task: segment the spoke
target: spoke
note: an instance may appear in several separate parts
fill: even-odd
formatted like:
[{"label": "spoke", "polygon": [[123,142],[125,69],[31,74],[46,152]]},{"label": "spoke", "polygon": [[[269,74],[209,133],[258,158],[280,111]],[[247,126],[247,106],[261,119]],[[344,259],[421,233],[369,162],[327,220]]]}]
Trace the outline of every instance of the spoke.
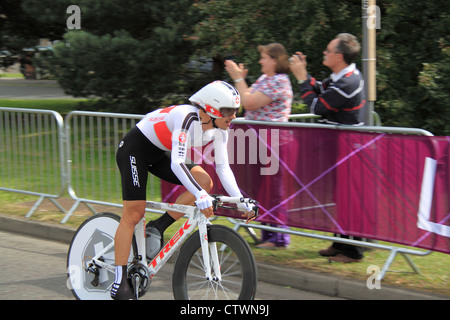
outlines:
[{"label": "spoke", "polygon": [[[226,297],[227,300],[236,299],[236,298],[238,295],[233,291],[232,291],[226,287],[223,286],[223,280],[221,283],[217,282],[217,287],[219,287],[221,288],[223,293]],[[233,297],[235,298],[230,298],[228,294],[229,293],[235,296]]]},{"label": "spoke", "polygon": [[[235,260],[237,261],[234,261],[231,265],[227,267],[228,268],[221,273],[224,275],[236,274],[236,272],[240,273],[241,268],[239,267],[237,270],[239,271],[235,271],[231,273],[228,272],[231,270],[237,265],[238,265],[239,261]],[[222,264],[221,265],[222,267]]]},{"label": "spoke", "polygon": [[[192,292],[192,296],[195,297],[196,297],[197,293],[200,292],[201,289],[206,285],[208,284],[204,281],[203,281],[199,287],[195,290]],[[206,288],[206,292],[208,292],[208,288]],[[202,295],[205,296],[205,294]]]},{"label": "spoke", "polygon": [[229,284],[236,285],[237,286],[241,284],[241,281],[236,281],[238,280],[233,281],[228,279],[224,280],[226,279],[222,279],[221,283],[223,284],[227,283],[225,284]]},{"label": "spoke", "polygon": [[188,271],[187,276],[195,278],[200,278],[198,279],[206,280],[204,274],[198,274],[190,272],[189,273]]},{"label": "spoke", "polygon": [[[232,251],[230,250],[222,250],[221,253],[220,257],[219,261],[220,259],[220,264],[221,264],[227,261],[230,256],[232,255]],[[226,255],[226,256],[223,255],[227,254]]]},{"label": "spoke", "polygon": [[205,265],[203,259],[201,248],[192,256],[187,269],[186,282],[189,299],[208,299],[225,300],[238,299],[241,294],[244,278],[243,267],[236,253],[230,246],[226,245],[222,242],[216,242],[217,247],[226,246],[225,250],[218,250],[218,256],[221,278],[219,281],[212,265],[214,261],[210,260],[211,268],[211,279],[206,279],[205,274]]}]

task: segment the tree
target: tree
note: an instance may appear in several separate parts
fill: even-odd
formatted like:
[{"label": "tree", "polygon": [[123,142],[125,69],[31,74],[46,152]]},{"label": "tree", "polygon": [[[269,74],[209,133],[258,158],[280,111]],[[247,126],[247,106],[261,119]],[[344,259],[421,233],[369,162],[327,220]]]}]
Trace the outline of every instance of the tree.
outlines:
[{"label": "tree", "polygon": [[229,57],[250,67],[249,80],[253,81],[260,73],[260,68],[258,64],[259,54],[256,46],[276,42],[282,43],[290,53],[300,50],[308,55],[308,69],[315,74],[328,70],[322,64],[322,53],[329,41],[339,32],[350,32],[360,36],[361,30],[359,17],[361,12],[360,1],[288,0],[282,1],[260,0],[247,1],[243,0],[216,0],[212,1],[201,1],[196,4],[205,17],[195,28],[194,37],[197,41],[197,56],[208,56],[217,62],[219,71],[223,71],[223,61]]},{"label": "tree", "polygon": [[387,4],[381,3],[382,15],[382,27],[378,34],[377,43],[378,70],[376,111],[380,114],[385,125],[423,128],[437,135],[449,134],[448,125],[442,125],[449,121],[448,94],[450,87],[445,81],[438,81],[439,76],[444,78],[449,69],[444,67],[448,61],[448,50],[450,35],[448,31],[450,6],[449,2],[422,1],[418,2],[394,0]]},{"label": "tree", "polygon": [[[388,3],[379,1],[377,3],[381,10],[381,29],[377,31],[377,99],[374,110],[380,114],[384,125],[426,128],[435,134],[449,134],[448,129],[444,129],[443,122],[448,122],[448,100],[443,99],[450,90],[447,82],[437,80],[445,73],[446,54],[444,49],[448,47],[450,34],[448,33],[450,2],[393,0]],[[223,60],[229,58],[246,63],[250,71],[249,81],[253,81],[259,73],[257,45],[272,42],[279,42],[285,45],[289,53],[299,50],[308,55],[308,71],[318,78],[328,76],[329,70],[322,65],[322,53],[326,45],[337,33],[346,32],[354,34],[362,41],[361,30],[361,1],[309,0],[292,0],[280,1],[258,0],[251,1],[239,0],[200,1],[197,5],[205,17],[195,28],[195,36],[197,40],[197,55],[209,56],[216,61],[219,69],[223,66]],[[432,77],[436,87],[428,87],[425,81],[420,82],[421,71],[424,77]]]},{"label": "tree", "polygon": [[443,58],[437,62],[433,63],[424,63],[423,68],[419,76],[419,87],[423,93],[421,106],[424,110],[424,114],[432,114],[437,115],[432,117],[427,116],[425,117],[423,127],[426,128],[432,132],[448,136],[450,135],[450,108],[448,105],[450,101],[450,86],[448,80],[450,77],[450,46],[446,46],[442,48]]},{"label": "tree", "polygon": [[[247,64],[250,82],[260,75],[258,45],[274,42],[281,42],[290,53],[300,50],[308,55],[308,70],[317,78],[326,77],[330,71],[322,65],[323,49],[337,33],[348,32],[356,35],[362,43],[361,1],[315,0],[188,0],[166,1],[110,0],[77,0],[81,10],[82,30],[67,31],[65,24],[67,18],[66,9],[72,2],[68,0],[3,0],[0,17],[0,41],[11,43],[16,39],[43,37],[60,40],[63,33],[66,42],[58,45],[55,51],[56,75],[67,91],[78,96],[92,95],[105,98],[117,104],[124,102],[122,110],[144,112],[158,106],[158,100],[170,93],[191,93],[209,81],[216,79],[228,79],[223,66],[224,59],[230,59]],[[450,2],[392,0],[377,3],[381,10],[381,29],[377,31],[377,99],[375,107],[385,125],[426,128],[437,135],[449,134],[448,126],[442,125],[448,121],[448,58],[450,13]],[[212,72],[206,76],[196,73],[188,63],[209,60],[213,61]]]},{"label": "tree", "polygon": [[[65,20],[64,15],[67,1],[61,1],[43,0],[39,1],[33,0],[2,0],[0,7],[0,47],[4,47],[17,52],[26,47],[36,46],[40,38],[48,38],[52,40],[60,39],[64,33]],[[59,11],[63,11],[62,15],[49,14]],[[47,8],[52,8],[52,10],[46,9]]]},{"label": "tree", "polygon": [[139,112],[147,112],[159,106],[159,99],[172,92],[182,93],[186,91],[182,81],[183,69],[193,50],[190,42],[186,41],[191,27],[199,17],[193,10],[192,0],[182,0],[174,2],[145,2],[134,0],[102,0],[98,1],[80,0],[82,30],[74,30],[66,33],[63,41],[55,47],[55,75],[65,90],[74,96],[97,96],[111,102],[110,107],[116,111]]}]

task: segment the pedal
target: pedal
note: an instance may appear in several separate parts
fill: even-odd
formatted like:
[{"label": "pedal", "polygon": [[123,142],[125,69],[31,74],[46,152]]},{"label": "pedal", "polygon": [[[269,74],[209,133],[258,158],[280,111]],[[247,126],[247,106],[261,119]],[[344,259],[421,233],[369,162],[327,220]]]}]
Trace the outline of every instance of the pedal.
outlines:
[{"label": "pedal", "polygon": [[133,286],[135,290],[134,294],[136,299],[138,299],[140,295],[139,296],[140,282],[140,277],[137,275],[135,275],[132,280]]},{"label": "pedal", "polygon": [[128,271],[128,279],[129,277],[131,283],[131,287],[137,299],[143,296],[147,291],[148,287],[151,282],[146,268],[142,265],[138,264],[134,264]]},{"label": "pedal", "polygon": [[94,274],[94,278],[91,282],[91,284],[95,287],[97,287],[99,283],[99,275],[100,273],[98,269],[91,264],[88,268],[87,271],[89,273],[90,273]]}]

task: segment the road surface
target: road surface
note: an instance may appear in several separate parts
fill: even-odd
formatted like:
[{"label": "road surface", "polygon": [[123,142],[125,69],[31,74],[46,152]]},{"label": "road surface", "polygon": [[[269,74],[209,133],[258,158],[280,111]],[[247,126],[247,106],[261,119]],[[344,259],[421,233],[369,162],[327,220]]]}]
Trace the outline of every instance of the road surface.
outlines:
[{"label": "road surface", "polygon": [[[67,244],[50,241],[11,233],[0,231],[0,300],[68,300],[74,299],[66,284],[66,257],[68,248]],[[260,300],[338,300],[339,298],[326,296],[314,293],[259,282],[256,298]],[[154,279],[147,293],[142,299],[146,300],[173,300],[170,267],[166,265]]]},{"label": "road surface", "polygon": [[0,78],[0,99],[74,99],[74,97],[67,95],[64,91],[55,80],[36,80],[14,79],[4,79]]}]

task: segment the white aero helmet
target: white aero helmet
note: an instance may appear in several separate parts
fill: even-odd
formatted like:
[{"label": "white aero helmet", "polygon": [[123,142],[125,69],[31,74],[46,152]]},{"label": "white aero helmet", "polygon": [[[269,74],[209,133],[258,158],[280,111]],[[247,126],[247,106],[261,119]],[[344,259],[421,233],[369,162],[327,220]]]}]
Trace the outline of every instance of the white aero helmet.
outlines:
[{"label": "white aero helmet", "polygon": [[231,116],[237,112],[240,106],[240,95],[236,88],[224,81],[215,81],[205,86],[189,98],[189,101],[198,105],[209,115],[213,118],[219,118]]}]

